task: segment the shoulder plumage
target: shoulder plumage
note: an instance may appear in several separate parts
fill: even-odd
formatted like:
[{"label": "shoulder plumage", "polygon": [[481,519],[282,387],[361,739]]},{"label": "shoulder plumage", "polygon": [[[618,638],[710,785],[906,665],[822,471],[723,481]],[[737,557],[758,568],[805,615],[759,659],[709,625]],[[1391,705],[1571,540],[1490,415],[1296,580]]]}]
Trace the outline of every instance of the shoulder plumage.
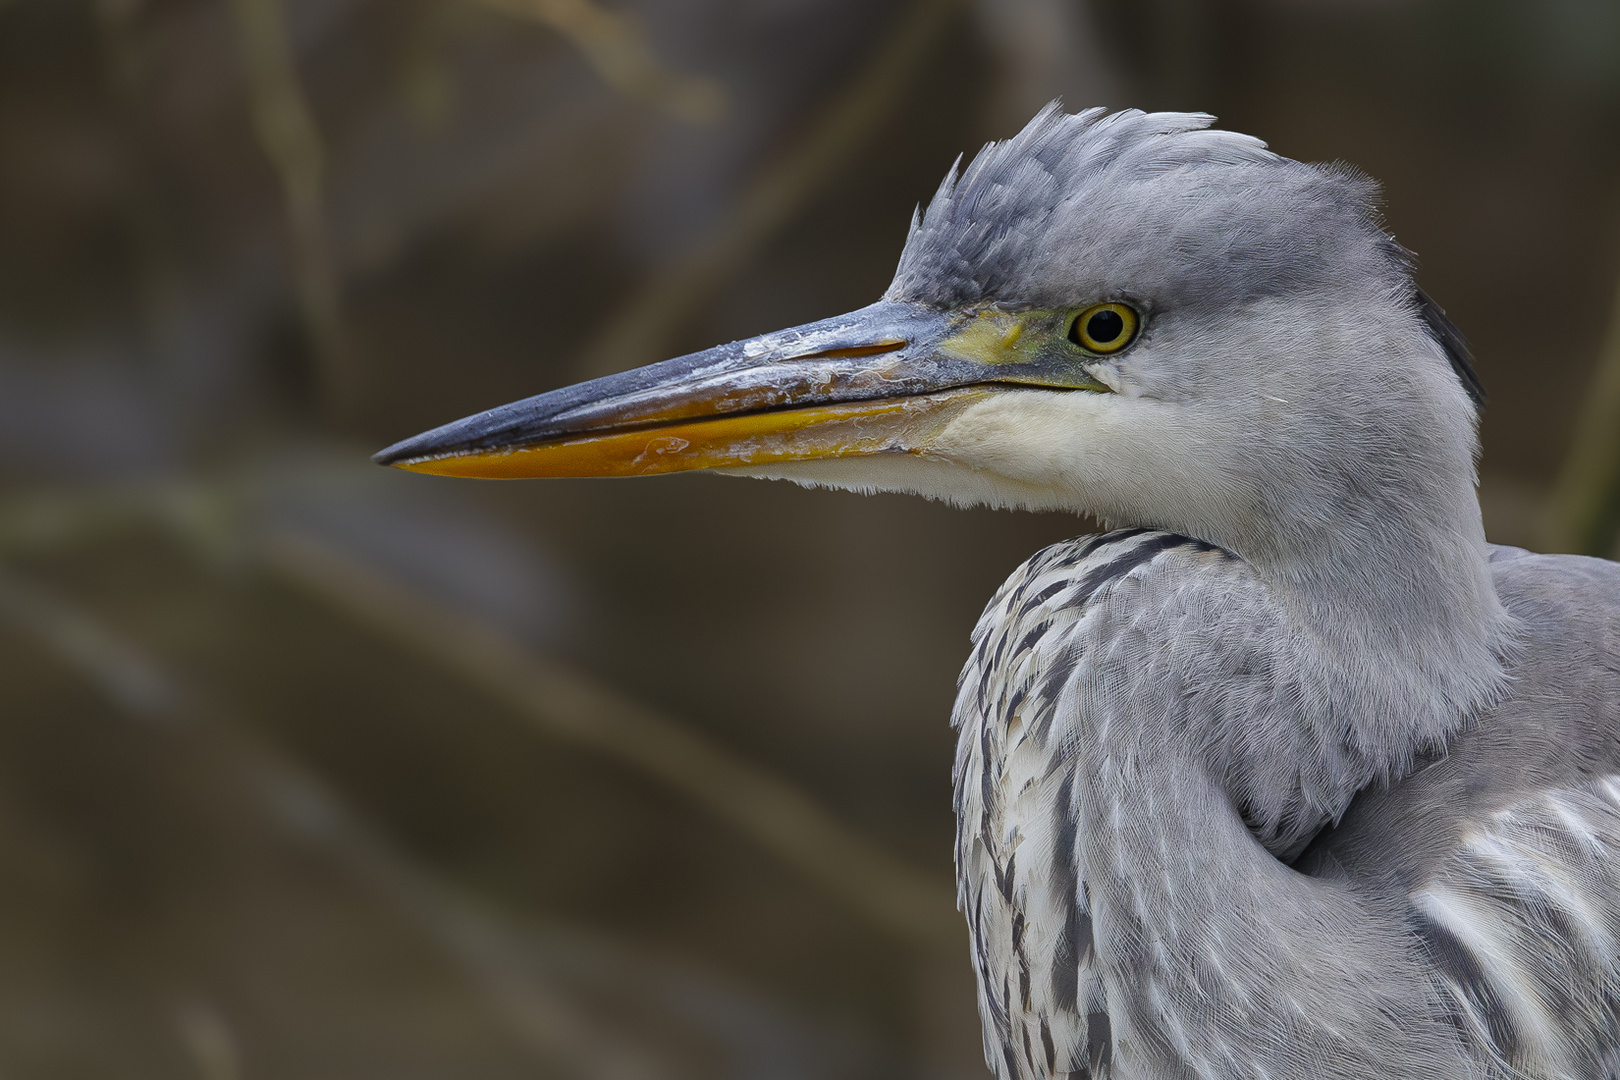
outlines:
[{"label": "shoulder plumage", "polygon": [[1092,926],[1086,891],[1076,860],[1079,790],[1075,778],[1075,714],[1059,702],[1079,668],[1077,653],[1095,644],[1084,631],[1089,614],[1121,585],[1162,569],[1173,578],[1172,558],[1225,563],[1230,558],[1202,541],[1155,530],[1129,529],[1064,542],[1045,549],[1017,568],[988,606],[974,633],[974,651],[964,672],[953,721],[960,728],[955,769],[959,903],[968,917],[985,1027],[987,1060],[1001,1080],[1060,1075],[1106,1076],[1113,1049],[1105,994],[1093,968]]},{"label": "shoulder plumage", "polygon": [[1212,544],[1167,532],[1134,527],[1050,545],[1019,566],[991,599],[973,631],[974,651],[960,677],[959,687],[977,681],[980,708],[987,707],[991,683],[1024,667],[1025,658],[1043,642],[1049,649],[1063,631],[1081,620],[1094,600],[1115,583],[1168,551],[1223,554]]},{"label": "shoulder plumage", "polygon": [[1446,988],[1454,1023],[1486,1057],[1511,1076],[1613,1076],[1620,1057],[1616,993],[1620,984],[1620,778],[1612,775],[1532,793],[1466,826],[1449,852],[1410,893],[1411,924]]}]

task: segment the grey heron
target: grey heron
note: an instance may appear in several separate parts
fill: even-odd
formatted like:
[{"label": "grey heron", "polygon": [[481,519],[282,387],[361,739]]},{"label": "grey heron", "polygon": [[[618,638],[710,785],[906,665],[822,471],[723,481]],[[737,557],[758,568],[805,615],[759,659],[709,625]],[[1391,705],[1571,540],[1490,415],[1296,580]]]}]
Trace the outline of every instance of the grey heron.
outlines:
[{"label": "grey heron", "polygon": [[1373,183],[1348,168],[1300,164],[1194,114],[1049,109],[950,175],[912,226],[889,291],[859,311],[506,404],[394,445],[376,460],[421,472],[485,477],[642,475],[700,468],[861,491],[907,491],[955,503],[1078,511],[1115,529],[1047,548],[1014,571],[979,621],[955,706],[958,899],[968,921],[988,1065],[1001,1078],[1620,1078],[1620,565],[1488,545],[1475,493],[1479,388],[1458,333],[1414,283],[1411,258],[1380,226]]}]

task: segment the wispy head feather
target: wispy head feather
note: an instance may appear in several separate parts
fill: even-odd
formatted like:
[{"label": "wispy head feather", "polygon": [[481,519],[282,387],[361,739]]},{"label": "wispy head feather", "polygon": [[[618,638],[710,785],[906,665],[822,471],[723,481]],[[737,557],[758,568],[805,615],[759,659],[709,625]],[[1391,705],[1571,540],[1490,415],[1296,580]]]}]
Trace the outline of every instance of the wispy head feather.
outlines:
[{"label": "wispy head feather", "polygon": [[1370,246],[1404,267],[1405,257],[1378,226],[1376,185],[1352,169],[1305,165],[1276,155],[1251,136],[1214,129],[1209,114],[1089,110],[1070,115],[1054,101],[1012,139],[987,145],[964,170],[954,165],[923,214],[915,219],[887,297],[948,306],[991,301],[1015,306],[1072,299],[1051,294],[1057,283],[1168,295],[1207,292],[1213,273],[1245,283],[1247,298],[1287,291],[1322,268],[1324,256]]}]

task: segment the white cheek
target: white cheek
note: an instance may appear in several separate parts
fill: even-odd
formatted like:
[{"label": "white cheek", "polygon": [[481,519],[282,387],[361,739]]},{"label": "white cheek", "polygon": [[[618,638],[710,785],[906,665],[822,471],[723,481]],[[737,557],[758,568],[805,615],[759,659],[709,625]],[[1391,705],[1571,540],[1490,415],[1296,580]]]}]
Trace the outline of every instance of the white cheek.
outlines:
[{"label": "white cheek", "polygon": [[926,448],[926,452],[966,466],[992,471],[1009,479],[1070,490],[1096,462],[1092,460],[1104,446],[1123,441],[1138,442],[1127,433],[1133,425],[1118,396],[1080,391],[1061,393],[1032,390],[1007,392],[971,406],[951,421]]},{"label": "white cheek", "polygon": [[716,471],[863,492],[884,491],[910,493],[957,504],[1030,509],[1059,509],[1088,514],[1112,523],[1153,525],[1218,537],[1250,503],[1243,490],[1242,469],[1225,458],[1227,448],[1248,444],[1224,429],[1212,430],[1185,407],[1123,395],[1080,391],[1058,392],[1031,389],[998,393],[965,409],[913,452],[780,463]]},{"label": "white cheek", "polygon": [[1208,431],[1195,414],[1180,406],[1136,397],[1079,391],[1060,393],[1033,390],[1003,393],[971,407],[947,425],[925,450],[929,453],[972,469],[990,472],[1022,487],[1049,492],[1053,502],[1114,521],[1146,521],[1173,526],[1219,522],[1245,502],[1239,471],[1225,459],[1231,433]]}]

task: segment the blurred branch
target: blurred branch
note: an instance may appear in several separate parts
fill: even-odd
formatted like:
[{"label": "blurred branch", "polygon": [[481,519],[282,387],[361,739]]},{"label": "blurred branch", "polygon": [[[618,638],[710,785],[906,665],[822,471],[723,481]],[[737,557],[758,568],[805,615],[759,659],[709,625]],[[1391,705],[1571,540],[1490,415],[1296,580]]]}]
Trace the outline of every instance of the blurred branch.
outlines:
[{"label": "blurred branch", "polygon": [[133,488],[87,494],[36,495],[10,499],[0,507],[0,555],[57,548],[93,537],[119,533],[148,524],[157,516],[159,498],[151,488]]},{"label": "blurred branch", "polygon": [[225,1016],[213,1003],[203,999],[184,1002],[176,1011],[176,1023],[181,1040],[194,1059],[203,1080],[241,1080],[242,1073],[238,1043]]},{"label": "blurred branch", "polygon": [[40,587],[0,570],[0,621],[44,646],[57,659],[91,681],[114,706],[142,720],[170,719],[180,700],[168,678],[132,646],[83,613],[62,602]]},{"label": "blurred branch", "polygon": [[[356,817],[310,773],[282,754],[248,735],[241,725],[219,722],[219,710],[204,707],[155,662],[101,623],[32,582],[0,570],[0,622],[29,637],[97,687],[117,707],[143,719],[159,718],[195,738],[206,739],[224,767],[246,779],[241,788],[285,831],[327,850],[343,868],[356,873],[380,898],[421,927],[481,990],[520,1041],[547,1061],[566,1066],[570,1075],[607,1080],[655,1080],[668,1074],[621,1029],[606,1030],[526,964],[525,934],[412,862]],[[216,1067],[210,1076],[233,1076]]]},{"label": "blurred branch", "polygon": [[257,138],[278,173],[292,246],[292,268],[301,316],[318,365],[318,392],[322,405],[334,418],[350,414],[356,392],[350,344],[343,322],[339,286],[324,218],[323,199],[325,161],[321,139],[299,79],[286,28],[286,14],[281,0],[230,0],[246,71],[249,104]]},{"label": "blurred branch", "polygon": [[1125,91],[1121,63],[1103,26],[1104,19],[1098,5],[1067,0],[974,0],[976,37],[993,53],[993,83],[984,97],[982,124],[990,131],[1018,131],[1037,110],[1056,98],[1072,109],[1109,104],[1117,106],[1133,96]]},{"label": "blurred branch", "polygon": [[1546,525],[1546,543],[1549,549],[1613,558],[1620,535],[1620,284],[1617,285],[1601,350],[1576,425],[1574,435],[1557,480]]},{"label": "blurred branch", "polygon": [[437,133],[444,128],[454,110],[455,90],[444,52],[445,23],[448,10],[443,4],[419,4],[411,13],[401,55],[401,87],[408,110],[424,131]]},{"label": "blurred branch", "polygon": [[[949,883],[913,869],[848,828],[791,783],[712,742],[690,728],[561,663],[535,655],[500,631],[440,606],[425,595],[302,533],[274,529],[247,538],[248,552],[298,589],[340,610],[389,639],[445,667],[509,705],[550,736],[583,746],[640,772],[700,807],[887,933],[922,946],[957,944],[962,928]],[[98,536],[155,522],[203,553],[215,555],[234,547],[229,534],[242,528],[242,485],[172,485],[108,493],[100,497],[56,497],[14,501],[0,511],[0,552],[53,547],[86,535]]]},{"label": "blurred branch", "polygon": [[279,531],[264,538],[261,556],[285,579],[339,608],[388,638],[448,668],[510,705],[551,736],[600,752],[647,775],[699,805],[883,929],[920,945],[959,938],[961,922],[953,909],[951,886],[916,872],[849,830],[792,785],[605,685],[553,661],[538,658],[495,629],[466,619],[307,536]]},{"label": "blurred branch", "polygon": [[913,0],[885,41],[799,140],[751,181],[732,214],[686,256],[656,272],[621,308],[603,320],[607,329],[585,347],[580,364],[584,376],[605,374],[662,359],[669,341],[696,307],[741,269],[769,239],[790,222],[815,193],[828,183],[893,114],[914,73],[965,0]]},{"label": "blurred branch", "polygon": [[134,23],[141,12],[142,0],[95,0],[94,9],[106,53],[111,83],[116,93],[127,97],[138,89],[144,73],[144,55],[134,39]]},{"label": "blurred branch", "polygon": [[695,123],[712,123],[725,110],[725,93],[717,82],[707,78],[678,76],[666,70],[653,54],[641,24],[631,17],[612,12],[589,0],[475,0],[487,8],[543,23],[571,41],[602,80],[627,97],[650,104],[680,119]]}]

